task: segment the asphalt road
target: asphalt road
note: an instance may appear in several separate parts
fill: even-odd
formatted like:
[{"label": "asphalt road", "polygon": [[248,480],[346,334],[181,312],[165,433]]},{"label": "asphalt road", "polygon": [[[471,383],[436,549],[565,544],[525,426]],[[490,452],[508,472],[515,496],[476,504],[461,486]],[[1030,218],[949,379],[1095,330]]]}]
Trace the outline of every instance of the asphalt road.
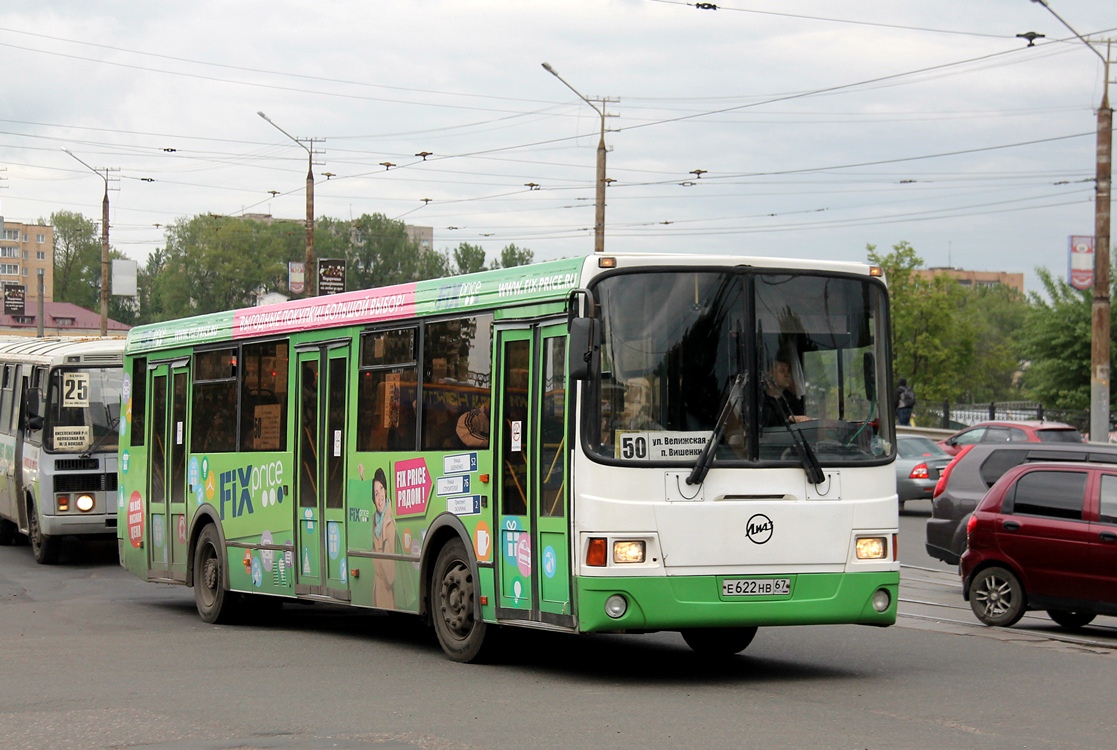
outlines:
[{"label": "asphalt road", "polygon": [[1041,615],[1009,631],[981,627],[963,605],[952,570],[916,565],[922,542],[918,507],[901,518],[903,577],[900,624],[886,629],[847,626],[762,629],[745,654],[716,664],[696,659],[677,634],[574,637],[519,631],[508,633],[501,663],[463,666],[444,659],[431,633],[411,619],[324,606],[287,605],[273,623],[257,626],[210,626],[198,620],[189,589],[143,583],[116,566],[113,547],[69,545],[61,566],[35,566],[28,548],[0,548],[0,749],[149,748],[183,750],[230,748],[447,748],[769,748],[1095,748],[1112,746],[1115,725],[1112,688],[1117,659],[1117,632],[1111,619],[1082,631],[1087,644],[1069,641]]}]

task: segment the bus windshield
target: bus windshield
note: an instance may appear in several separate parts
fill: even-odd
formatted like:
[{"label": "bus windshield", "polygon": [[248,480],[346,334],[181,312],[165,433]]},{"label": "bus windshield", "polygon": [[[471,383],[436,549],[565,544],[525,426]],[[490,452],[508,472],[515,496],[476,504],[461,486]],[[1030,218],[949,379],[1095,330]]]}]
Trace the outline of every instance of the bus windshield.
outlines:
[{"label": "bus windshield", "polygon": [[892,453],[891,404],[887,395],[886,300],[883,285],[864,277],[817,273],[740,270],[673,271],[618,273],[604,278],[594,287],[603,333],[600,377],[590,385],[594,413],[588,414],[587,441],[592,453],[603,459],[695,464],[713,438],[711,460],[717,464],[805,465],[812,453],[823,466],[886,461]]},{"label": "bus windshield", "polygon": [[111,452],[117,450],[123,371],[120,367],[112,368],[57,368],[51,374],[44,418],[43,436],[46,448],[54,452],[69,453]]}]

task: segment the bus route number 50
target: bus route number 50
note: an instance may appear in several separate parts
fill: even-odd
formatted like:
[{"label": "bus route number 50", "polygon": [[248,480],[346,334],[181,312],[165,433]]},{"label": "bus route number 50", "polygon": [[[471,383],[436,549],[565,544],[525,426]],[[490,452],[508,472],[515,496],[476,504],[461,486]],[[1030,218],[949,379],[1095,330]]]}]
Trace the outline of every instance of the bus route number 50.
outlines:
[{"label": "bus route number 50", "polygon": [[648,454],[647,447],[647,436],[642,434],[633,435],[622,435],[620,439],[621,457],[628,459],[646,459]]}]

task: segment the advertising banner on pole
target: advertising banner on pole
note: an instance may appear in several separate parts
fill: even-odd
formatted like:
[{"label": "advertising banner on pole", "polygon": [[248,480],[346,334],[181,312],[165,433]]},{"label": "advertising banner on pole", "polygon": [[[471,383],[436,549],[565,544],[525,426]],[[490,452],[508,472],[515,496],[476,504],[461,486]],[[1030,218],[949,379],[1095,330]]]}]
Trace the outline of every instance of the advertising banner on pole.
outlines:
[{"label": "advertising banner on pole", "polygon": [[19,284],[6,283],[3,288],[4,314],[16,316],[23,316],[25,312],[26,286]]},{"label": "advertising banner on pole", "polygon": [[339,294],[345,292],[345,259],[318,259],[318,291],[319,295]]},{"label": "advertising banner on pole", "polygon": [[1069,236],[1068,241],[1068,282],[1074,289],[1085,290],[1093,287],[1094,275],[1094,236]]},{"label": "advertising banner on pole", "polygon": [[305,290],[305,262],[289,262],[289,289],[292,294],[302,294]]}]

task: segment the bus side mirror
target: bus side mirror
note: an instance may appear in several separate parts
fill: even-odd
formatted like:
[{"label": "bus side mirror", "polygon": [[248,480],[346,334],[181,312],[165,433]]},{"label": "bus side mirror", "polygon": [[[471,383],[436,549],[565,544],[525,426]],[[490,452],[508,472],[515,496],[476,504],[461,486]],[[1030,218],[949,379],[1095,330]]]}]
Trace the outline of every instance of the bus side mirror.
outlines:
[{"label": "bus side mirror", "polygon": [[875,368],[875,359],[872,353],[866,351],[863,356],[863,373],[865,385],[865,392],[867,401],[874,402],[876,395]]},{"label": "bus side mirror", "polygon": [[585,380],[597,371],[600,353],[600,345],[599,324],[597,320],[592,318],[575,318],[570,322],[569,337],[569,348],[568,377],[573,380]]},{"label": "bus side mirror", "polygon": [[28,389],[26,396],[24,408],[26,428],[31,431],[37,431],[43,429],[43,417],[39,414],[41,401],[41,392],[38,388]]}]

